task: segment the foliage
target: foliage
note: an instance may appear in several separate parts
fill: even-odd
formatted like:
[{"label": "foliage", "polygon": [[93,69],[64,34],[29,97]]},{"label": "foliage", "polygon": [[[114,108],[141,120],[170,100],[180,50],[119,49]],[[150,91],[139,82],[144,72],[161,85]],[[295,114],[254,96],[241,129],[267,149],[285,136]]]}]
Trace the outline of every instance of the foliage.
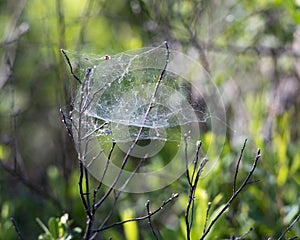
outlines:
[{"label": "foliage", "polygon": [[51,240],[60,239],[64,240],[79,239],[80,234],[82,231],[79,227],[75,227],[72,230],[70,226],[72,221],[69,220],[69,217],[67,213],[62,216],[63,217],[57,218],[51,217],[48,221],[48,227],[45,226],[42,221],[38,218],[36,219],[41,228],[43,229],[45,233],[40,235],[39,235],[38,239],[41,240]]}]

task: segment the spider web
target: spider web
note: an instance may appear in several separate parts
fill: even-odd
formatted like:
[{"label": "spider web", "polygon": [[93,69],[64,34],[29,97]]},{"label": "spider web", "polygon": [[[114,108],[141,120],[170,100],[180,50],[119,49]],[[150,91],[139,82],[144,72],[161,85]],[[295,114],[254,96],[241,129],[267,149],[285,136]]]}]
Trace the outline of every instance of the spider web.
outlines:
[{"label": "spider web", "polygon": [[[172,52],[168,60],[167,52],[164,44],[154,48],[145,48],[137,50],[124,52],[113,56],[108,56],[102,57],[87,55],[73,55],[69,53],[70,59],[70,63],[85,86],[79,86],[73,104],[74,109],[72,119],[75,129],[78,128],[79,122],[83,120],[86,134],[93,134],[97,136],[103,136],[109,139],[113,139],[117,142],[124,142],[132,140],[136,138],[141,127],[143,129],[138,140],[154,139],[181,141],[180,128],[193,123],[205,122],[209,117],[205,104],[197,94],[193,93],[191,83],[186,79],[166,69],[162,77],[162,72],[167,61],[172,61]],[[162,78],[154,99],[152,95],[161,76]],[[150,104],[154,104],[151,110],[145,119],[146,112]],[[87,69],[90,69],[89,75],[86,74]]]}]

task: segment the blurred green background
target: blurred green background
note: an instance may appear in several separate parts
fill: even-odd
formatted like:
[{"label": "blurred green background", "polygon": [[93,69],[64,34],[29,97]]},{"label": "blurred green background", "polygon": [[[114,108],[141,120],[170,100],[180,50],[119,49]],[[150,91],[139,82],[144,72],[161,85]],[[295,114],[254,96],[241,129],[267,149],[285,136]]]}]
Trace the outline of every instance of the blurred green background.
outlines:
[{"label": "blurred green background", "polygon": [[[195,210],[195,218],[192,239],[196,239],[201,235],[208,201],[213,203],[210,213],[214,214],[220,206],[225,203],[232,193],[233,176],[236,162],[245,138],[249,139],[240,172],[239,181],[250,170],[257,147],[262,148],[262,157],[255,174],[255,179],[259,181],[249,185],[215,226],[207,239],[229,238],[233,235],[240,236],[253,227],[248,239],[266,239],[271,236],[275,238],[287,227],[300,211],[300,152],[299,148],[300,120],[300,14],[300,2],[296,0],[230,0],[226,1],[210,0],[110,0],[43,0],[0,0],[0,53],[1,57],[0,78],[0,239],[18,239],[10,218],[14,218],[25,239],[36,239],[43,231],[36,218],[47,225],[49,217],[61,217],[66,211],[73,221],[72,228],[77,226],[84,228],[86,219],[78,191],[78,173],[76,153],[62,123],[59,108],[69,109],[76,83],[72,78],[60,52],[61,48],[76,52],[101,56],[147,46],[156,46],[166,39],[173,48],[181,51],[198,60],[207,70],[218,87],[226,108],[227,126],[226,142],[215,168],[205,177],[200,179]],[[180,198],[153,218],[155,228],[159,230],[162,239],[185,239],[184,210],[186,206],[188,189],[184,177],[164,190],[143,194],[123,194],[119,205],[114,212],[113,221],[145,214],[145,202],[149,199],[153,209],[158,206],[174,192],[180,192]],[[115,239],[154,239],[148,225],[146,221],[112,228],[100,234],[98,239],[108,239],[110,235]],[[209,132],[199,137],[205,145],[217,139]],[[286,236],[300,235],[299,222]],[[98,222],[105,213],[101,211]],[[111,208],[108,200],[106,211]]]}]

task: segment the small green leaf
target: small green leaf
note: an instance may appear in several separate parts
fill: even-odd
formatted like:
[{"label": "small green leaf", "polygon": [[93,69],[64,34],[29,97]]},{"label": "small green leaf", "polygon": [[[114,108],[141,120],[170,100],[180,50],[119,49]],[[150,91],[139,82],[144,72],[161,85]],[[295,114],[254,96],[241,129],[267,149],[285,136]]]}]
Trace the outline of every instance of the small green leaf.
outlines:
[{"label": "small green leaf", "polygon": [[49,230],[53,237],[54,239],[55,237],[55,239],[59,237],[58,221],[56,218],[52,217],[51,217],[48,222]]}]

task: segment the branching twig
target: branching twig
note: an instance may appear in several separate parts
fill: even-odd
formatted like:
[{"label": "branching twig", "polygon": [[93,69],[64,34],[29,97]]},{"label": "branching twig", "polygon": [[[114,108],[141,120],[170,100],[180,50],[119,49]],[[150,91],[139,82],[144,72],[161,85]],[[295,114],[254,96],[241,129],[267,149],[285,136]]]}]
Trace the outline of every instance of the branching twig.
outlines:
[{"label": "branching twig", "polygon": [[[123,185],[120,189],[115,195],[113,204],[110,210],[110,211],[106,217],[102,222],[98,230],[104,227],[107,222],[111,217],[112,215],[118,200],[123,190],[127,185],[132,178],[140,168],[142,165],[142,164],[148,156],[149,155],[145,155],[145,157],[140,160],[138,165],[137,166],[131,173],[127,180],[125,181]],[[90,239],[92,239],[91,240],[95,238],[97,234],[97,232],[94,232],[94,233]]]},{"label": "branching twig", "polygon": [[109,163],[110,165],[111,156],[115,147],[115,143],[116,144],[113,140],[112,146],[108,155],[105,167],[104,168],[102,176],[100,180],[99,181],[98,187],[94,190],[93,203],[93,213],[95,213],[96,209],[96,200],[97,194],[101,188],[103,181],[104,178],[108,169]]},{"label": "branching twig", "polygon": [[150,203],[149,199],[146,204],[146,206],[148,217],[148,223],[153,234],[155,239],[158,240],[158,238],[153,227],[151,219]]},{"label": "branching twig", "polygon": [[189,191],[188,201],[185,214],[186,229],[187,239],[190,240],[190,234],[193,223],[194,213],[194,208],[195,194],[198,183],[198,181],[205,166],[208,160],[208,159],[204,158],[201,163],[199,167],[198,165],[199,161],[199,154],[202,143],[203,142],[199,141],[197,143],[196,155],[195,156],[193,170],[192,175],[191,177],[189,171],[188,167],[187,150],[187,138],[185,137],[185,149],[186,155],[185,153],[186,167],[187,167],[186,172],[189,185],[190,188]]},{"label": "branching twig", "polygon": [[255,157],[253,165],[247,176],[244,180],[240,187],[235,191],[234,191],[232,195],[225,205],[217,215],[211,222],[208,227],[206,231],[204,231],[200,239],[201,240],[203,240],[207,235],[210,231],[211,229],[217,221],[230,206],[233,201],[239,194],[248,184],[248,183],[254,172],[256,168],[261,155],[260,149],[258,149]]},{"label": "branching twig", "polygon": [[[294,220],[282,233],[278,239],[278,240],[282,240],[286,233],[300,220],[300,211]],[[296,238],[298,237],[296,236],[295,236]],[[293,238],[291,239],[296,239],[294,238]]]},{"label": "branching twig", "polygon": [[148,214],[144,216],[134,218],[122,221],[116,222],[110,225],[104,227],[100,229],[96,229],[93,231],[98,232],[103,231],[119,225],[122,225],[128,222],[137,221],[145,220],[154,215],[160,211],[168,204],[175,199],[178,198],[179,194],[177,193],[173,193],[171,197],[162,203],[161,206],[154,211],[149,214]]},{"label": "branching twig", "polygon": [[[80,172],[79,181],[79,190],[81,198],[83,204],[88,218],[85,233],[83,239],[89,239],[92,233],[91,229],[96,211],[108,197],[117,183],[119,179],[131,152],[137,143],[144,128],[141,128],[135,140],[124,157],[120,170],[106,193],[96,202],[96,196],[102,185],[102,181],[100,181],[99,185],[94,191],[92,202],[92,206],[90,203],[89,180],[88,171],[85,165],[88,147],[90,139],[97,130],[82,136],[83,132],[82,129],[86,120],[84,117],[84,113],[89,106],[97,91],[93,93],[91,91],[91,87],[93,84],[93,75],[94,69],[87,68],[83,82],[75,75],[70,60],[65,51],[62,48],[61,51],[65,58],[70,69],[72,75],[81,85],[81,93],[78,108],[78,126],[76,127],[78,156]],[[164,68],[163,68],[155,88],[148,108],[143,119],[145,122],[150,112],[153,107],[156,94],[161,81],[165,73],[169,58],[169,51],[168,44],[165,43],[167,51],[167,57]],[[113,143],[103,175],[101,180],[103,180],[107,170],[110,161],[110,157],[114,149],[115,143]],[[63,120],[66,125],[67,119],[63,113]],[[123,184],[126,185],[132,176]],[[70,128],[68,127],[68,132],[72,134]],[[115,199],[115,204],[118,198],[119,193]],[[85,188],[82,186],[85,182]],[[109,219],[110,215],[106,218]]]},{"label": "branching twig", "polygon": [[[93,79],[94,69],[87,68],[83,82],[75,74],[69,58],[63,48],[61,51],[65,58],[69,66],[72,75],[81,85],[80,97],[76,111],[78,111],[78,123],[75,129],[76,133],[76,139],[78,154],[80,172],[79,181],[79,190],[81,199],[87,215],[87,222],[85,232],[83,239],[90,239],[95,237],[96,233],[115,225],[119,225],[121,223],[115,223],[105,227],[104,224],[111,218],[112,210],[108,215],[104,221],[98,229],[94,231],[92,230],[95,214],[97,210],[112,192],[120,178],[123,170],[132,151],[138,142],[143,131],[144,127],[141,127],[135,139],[124,157],[119,171],[109,188],[99,200],[97,200],[97,195],[102,185],[102,181],[107,171],[110,160],[115,145],[114,141],[110,151],[103,175],[98,186],[94,191],[93,197],[90,200],[89,179],[88,171],[86,165],[88,149],[91,138],[102,126],[91,132],[82,131],[86,129],[87,120],[84,113],[91,103],[97,93],[102,89],[92,92],[91,88],[93,84]],[[155,99],[158,89],[166,71],[169,60],[170,51],[167,42],[165,42],[166,49],[167,51],[165,64],[162,70],[151,97],[149,105],[143,119],[146,121],[155,103]],[[139,166],[125,182],[122,188],[127,185],[130,180],[140,166],[140,163]],[[113,208],[116,205],[120,192],[115,197]],[[151,215],[155,214],[157,211],[152,213],[148,212],[147,218],[150,220]],[[66,125],[67,119],[63,113],[63,120]],[[138,218],[135,220],[141,220],[144,218]],[[71,133],[70,127],[67,132]],[[179,195],[174,195],[173,199]],[[142,158],[140,162],[143,162]]]}]

